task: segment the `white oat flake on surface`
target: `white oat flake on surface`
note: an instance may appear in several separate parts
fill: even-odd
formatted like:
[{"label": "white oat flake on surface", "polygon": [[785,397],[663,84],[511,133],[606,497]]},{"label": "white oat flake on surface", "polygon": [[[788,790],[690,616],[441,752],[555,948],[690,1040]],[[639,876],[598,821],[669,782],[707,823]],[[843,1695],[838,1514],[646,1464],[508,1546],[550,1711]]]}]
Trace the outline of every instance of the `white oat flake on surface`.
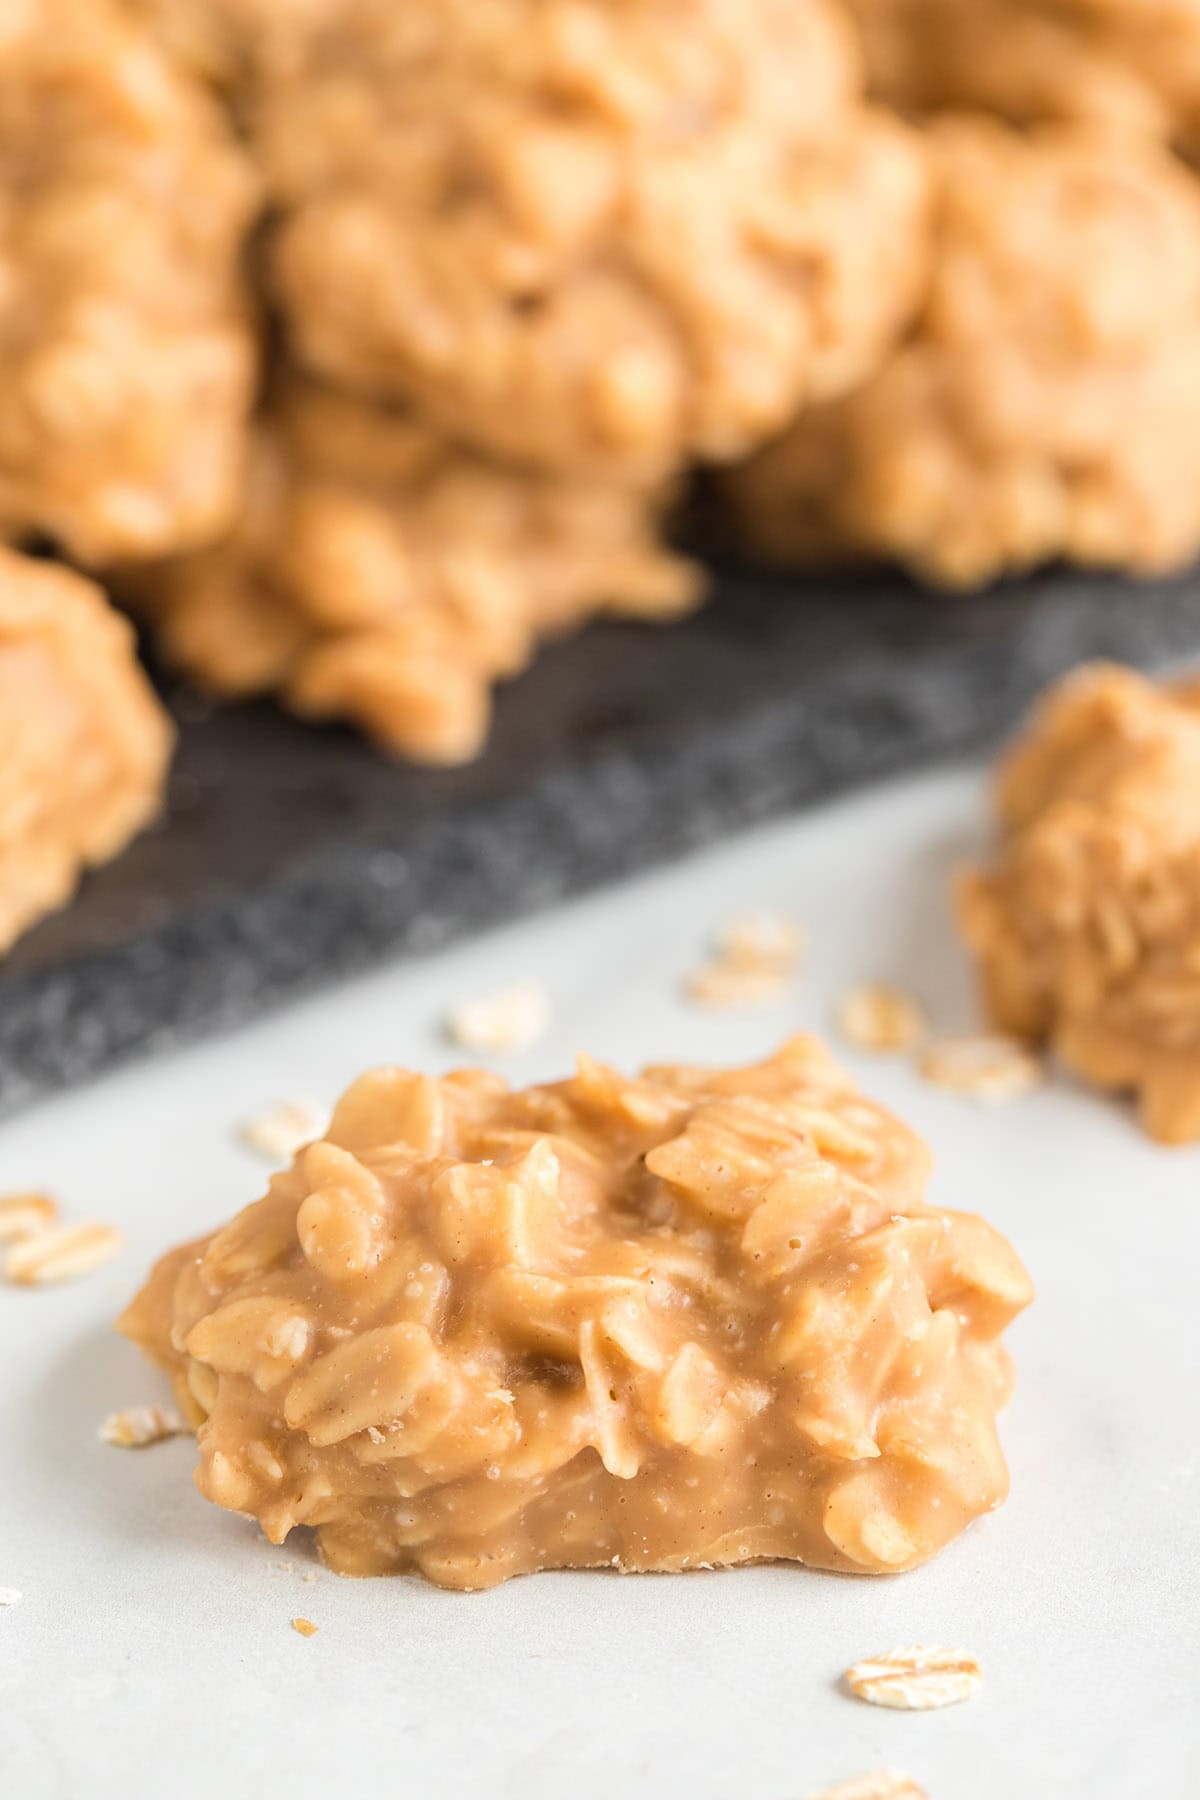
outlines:
[{"label": "white oat flake on surface", "polygon": [[927,1081],[983,1102],[997,1102],[1016,1098],[1039,1086],[1045,1075],[1038,1057],[1016,1040],[999,1035],[985,1033],[933,1039],[923,1049],[918,1062],[919,1073]]},{"label": "white oat flake on surface", "polygon": [[715,953],[684,976],[683,987],[686,998],[700,1005],[721,1010],[766,1005],[778,999],[794,976],[805,947],[805,935],[797,922],[782,913],[762,911],[735,915],[716,933]]},{"label": "white oat flake on surface", "polygon": [[280,1164],[286,1164],[302,1146],[321,1137],[328,1125],[328,1111],[306,1100],[277,1101],[241,1123],[237,1135],[246,1147],[265,1159]]},{"label": "white oat flake on surface", "polygon": [[540,984],[529,983],[514,985],[453,1006],[447,1010],[444,1025],[446,1036],[461,1048],[484,1054],[511,1054],[531,1048],[544,1036],[550,1024],[551,1012],[549,996]]},{"label": "white oat flake on surface", "polygon": [[897,1710],[932,1710],[970,1700],[982,1686],[982,1675],[976,1658],[965,1650],[916,1645],[901,1647],[883,1655],[860,1661],[846,1670],[844,1679],[852,1694],[870,1704]]},{"label": "white oat flake on surface", "polygon": [[805,1800],[928,1800],[925,1790],[911,1777],[901,1772],[888,1769],[879,1769],[846,1780],[808,1795]]},{"label": "white oat flake on surface", "polygon": [[23,1191],[0,1195],[0,1243],[23,1241],[46,1229],[57,1221],[59,1208],[53,1197],[43,1191]]},{"label": "white oat flake on surface", "polygon": [[717,936],[717,954],[720,961],[741,967],[772,968],[789,975],[797,968],[806,947],[806,934],[798,922],[786,914],[772,911],[752,911],[736,915],[726,922]]},{"label": "white oat flake on surface", "polygon": [[12,1587],[0,1587],[0,1608],[17,1606],[21,1601],[23,1596],[20,1590]]},{"label": "white oat flake on surface", "polygon": [[3,1265],[4,1276],[10,1283],[23,1286],[45,1286],[76,1279],[101,1266],[119,1251],[124,1242],[122,1234],[114,1227],[102,1224],[55,1225],[19,1241],[9,1249]]},{"label": "white oat flake on surface", "polygon": [[854,1048],[874,1053],[902,1052],[915,1048],[926,1035],[926,1021],[923,1011],[914,998],[903,989],[884,983],[861,983],[851,988],[842,998],[837,1009],[837,1026],[840,1036]]},{"label": "white oat flake on surface", "polygon": [[142,1448],[187,1433],[188,1428],[179,1412],[175,1408],[146,1404],[117,1411],[108,1415],[99,1428],[99,1435],[104,1442],[118,1448]]}]

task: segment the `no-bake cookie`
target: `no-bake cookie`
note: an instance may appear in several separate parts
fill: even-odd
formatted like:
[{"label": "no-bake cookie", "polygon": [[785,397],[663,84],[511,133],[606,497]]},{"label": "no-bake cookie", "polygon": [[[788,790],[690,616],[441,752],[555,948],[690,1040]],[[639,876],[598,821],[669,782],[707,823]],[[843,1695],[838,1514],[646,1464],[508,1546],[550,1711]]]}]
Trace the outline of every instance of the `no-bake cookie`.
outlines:
[{"label": "no-bake cookie", "polygon": [[1002,1030],[1051,1044],[1066,1064],[1100,1086],[1136,1092],[1147,1132],[1166,1143],[1200,1138],[1200,694],[1195,685],[1159,685],[1130,670],[1098,664],[1078,672],[1049,693],[1000,769],[996,799],[1003,840],[992,866],[964,876],[957,896],[960,927],[977,961],[988,1013]]},{"label": "no-bake cookie", "polygon": [[240,523],[223,545],[142,573],[134,596],[156,628],[166,656],[220,695],[276,690],[293,709],[310,716],[346,718],[363,727],[386,750],[425,762],[460,763],[480,751],[489,725],[493,685],[523,668],[541,640],[604,611],[645,618],[671,618],[688,609],[700,593],[697,569],[657,545],[661,497],[623,484],[525,474],[457,450],[403,409],[376,406],[302,378],[282,377],[257,434]]},{"label": "no-bake cookie", "polygon": [[871,91],[887,103],[918,112],[957,107],[980,108],[1021,124],[1074,120],[1173,139],[1192,153],[1200,146],[1200,9],[1195,0],[850,0],[850,9],[863,34]]},{"label": "no-bake cookie", "polygon": [[0,547],[0,950],[5,950],[24,929],[68,900],[83,870],[112,858],[159,808],[171,742],[171,729],[137,663],[132,630],[91,583],[59,567],[18,556]]},{"label": "no-bake cookie", "polygon": [[813,1039],[795,1038],[767,1063],[723,1072],[695,1067],[652,1067],[633,1080],[582,1057],[573,1079],[516,1093],[495,1075],[463,1071],[435,1080],[394,1068],[364,1075],[339,1102],[328,1132],[222,1231],[167,1255],[120,1323],[167,1370],[200,1438],[199,1489],[218,1504],[257,1519],[273,1543],[308,1524],[334,1570],[361,1575],[413,1569],[446,1586],[480,1589],[522,1572],[567,1565],[666,1571],[783,1557],[844,1571],[891,1572],[917,1565],[1004,1497],[1008,1480],[994,1425],[1012,1378],[1000,1334],[1032,1293],[1012,1248],[982,1219],[926,1204],[927,1150],[908,1128],[860,1095]]},{"label": "no-bake cookie", "polygon": [[240,273],[242,241],[255,207],[256,183],[219,110],[199,84],[187,79],[114,0],[7,0],[0,25],[0,537],[47,536],[89,565],[193,546],[220,532],[232,514],[241,473],[242,436],[256,378],[254,345]]},{"label": "no-bake cookie", "polygon": [[282,219],[273,248],[275,279],[294,351],[320,373],[370,395],[415,399],[431,421],[484,451],[545,466],[662,473],[695,458],[736,457],[781,426],[807,395],[838,390],[870,367],[907,304],[924,200],[923,167],[903,126],[860,107],[857,61],[843,17],[823,0],[405,0],[328,0],[317,26],[282,34],[264,68],[254,136]]},{"label": "no-bake cookie", "polygon": [[1140,573],[1182,566],[1200,550],[1200,186],[1168,152],[1079,128],[1050,128],[1027,136],[983,119],[959,119],[932,129],[927,140],[938,187],[930,280],[916,328],[876,375],[839,403],[803,414],[792,432],[733,477],[734,501],[748,542],[774,556],[851,555],[900,561],[934,584],[966,588],[1058,557]]}]

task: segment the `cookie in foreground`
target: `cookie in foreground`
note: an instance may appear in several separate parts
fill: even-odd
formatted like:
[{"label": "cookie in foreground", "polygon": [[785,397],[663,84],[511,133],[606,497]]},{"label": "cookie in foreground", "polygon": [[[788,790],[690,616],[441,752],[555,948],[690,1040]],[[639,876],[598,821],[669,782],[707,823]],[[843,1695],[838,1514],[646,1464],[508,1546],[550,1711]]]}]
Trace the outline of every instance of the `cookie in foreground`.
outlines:
[{"label": "cookie in foreground", "polygon": [[132,630],[92,583],[59,566],[18,555],[0,546],[0,719],[3,729],[0,763],[0,952],[35,921],[68,902],[83,871],[114,857],[159,809],[174,733],[139,665]]},{"label": "cookie in foreground", "polygon": [[1012,1384],[1001,1332],[1033,1296],[1028,1276],[1007,1242],[980,1218],[926,1204],[927,1150],[914,1132],[861,1095],[813,1038],[795,1037],[767,1062],[744,1068],[653,1067],[630,1079],[583,1056],[570,1080],[515,1092],[494,1074],[463,1070],[439,1080],[393,1068],[363,1075],[338,1103],[328,1132],[222,1231],[168,1254],[119,1325],[173,1376],[178,1399],[199,1430],[201,1493],[258,1521],[273,1543],[308,1524],[332,1569],[357,1576],[414,1569],[446,1587],[485,1588],[515,1574],[563,1566],[669,1571],[786,1558],[840,1571],[891,1572],[915,1566],[1004,1499],[1008,1480],[994,1419]]},{"label": "cookie in foreground", "polygon": [[1006,1032],[1051,1045],[1064,1063],[1101,1087],[1136,1092],[1145,1130],[1159,1141],[1181,1143],[1200,1138],[1200,692],[1194,684],[1159,684],[1123,667],[1099,664],[1083,667],[1049,691],[999,770],[996,801],[1002,837],[991,865],[964,874],[957,893],[960,928],[977,961],[985,1004],[993,1023]]}]

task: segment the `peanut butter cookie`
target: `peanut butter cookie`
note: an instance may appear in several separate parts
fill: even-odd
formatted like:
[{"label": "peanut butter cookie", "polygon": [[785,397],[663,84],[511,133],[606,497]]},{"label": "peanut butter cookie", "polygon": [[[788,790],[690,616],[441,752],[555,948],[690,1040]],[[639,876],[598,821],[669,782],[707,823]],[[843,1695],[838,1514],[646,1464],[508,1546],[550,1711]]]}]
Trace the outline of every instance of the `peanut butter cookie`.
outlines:
[{"label": "peanut butter cookie", "polygon": [[796,1038],[765,1064],[727,1071],[659,1066],[632,1080],[583,1056],[571,1080],[514,1093],[497,1076],[469,1070],[435,1080],[394,1068],[365,1075],[341,1099],[328,1131],[223,1231],[167,1255],[120,1323],[168,1371],[200,1441],[200,1490],[217,1504],[256,1518],[273,1543],[309,1524],[330,1567],[357,1576],[413,1569],[446,1586],[481,1589],[523,1572],[566,1566],[672,1571],[784,1557],[831,1569],[889,1573],[918,1564],[1003,1499],[1008,1481],[994,1422],[1012,1380],[1000,1334],[1033,1293],[1016,1254],[983,1220],[926,1204],[926,1148],[910,1130],[859,1094],[813,1039]]}]

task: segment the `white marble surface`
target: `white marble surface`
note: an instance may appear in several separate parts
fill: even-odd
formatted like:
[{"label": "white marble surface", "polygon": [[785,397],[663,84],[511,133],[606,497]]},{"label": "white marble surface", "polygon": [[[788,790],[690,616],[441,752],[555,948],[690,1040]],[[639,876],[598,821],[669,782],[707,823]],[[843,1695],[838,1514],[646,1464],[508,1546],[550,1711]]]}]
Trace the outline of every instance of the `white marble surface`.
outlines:
[{"label": "white marble surface", "polygon": [[[1200,1793],[1200,1478],[1200,1150],[1161,1152],[1141,1140],[1124,1110],[1057,1082],[1026,1100],[990,1111],[922,1085],[902,1063],[850,1057],[867,1086],[925,1131],[937,1151],[936,1198],[986,1213],[1014,1239],[1039,1283],[1039,1302],[1011,1333],[1021,1375],[1004,1434],[1014,1476],[1011,1502],[923,1571],[891,1580],[839,1578],[785,1566],[678,1578],[542,1575],[478,1596],[452,1596],[407,1579],[349,1583],[317,1569],[303,1545],[278,1551],[193,1492],[187,1440],[123,1454],[96,1439],[107,1411],[161,1394],[160,1382],[108,1324],[157,1251],[252,1199],[265,1172],[234,1138],[234,1122],[277,1096],[326,1098],[372,1061],[444,1066],[456,1059],[437,1034],[444,1005],[512,980],[545,980],[556,1006],[551,1037],[508,1069],[515,1080],[560,1072],[578,1046],[625,1065],[677,1056],[724,1061],[757,1055],[794,1027],[824,1027],[839,991],[865,974],[902,979],[948,1028],[970,1019],[969,987],[946,907],[947,872],[980,830],[981,783],[968,771],[927,777],[773,828],[677,868],[416,966],[390,968],[236,1036],[128,1073],[0,1127],[0,1190],[49,1185],[75,1215],[117,1221],[129,1239],[120,1259],[71,1288],[0,1292],[0,1583],[23,1590],[22,1603],[0,1611],[0,1792],[17,1800],[412,1797],[800,1799],[812,1789],[885,1763],[912,1772],[935,1800],[1188,1800]],[[677,981],[727,914],[756,903],[795,910],[811,931],[811,956],[793,994],[762,1013],[702,1014],[680,1001]],[[983,1662],[987,1687],[975,1703],[933,1715],[884,1714],[842,1695],[836,1676],[854,1658],[912,1640],[968,1645]],[[298,1613],[321,1627],[307,1642],[288,1627]]]}]

